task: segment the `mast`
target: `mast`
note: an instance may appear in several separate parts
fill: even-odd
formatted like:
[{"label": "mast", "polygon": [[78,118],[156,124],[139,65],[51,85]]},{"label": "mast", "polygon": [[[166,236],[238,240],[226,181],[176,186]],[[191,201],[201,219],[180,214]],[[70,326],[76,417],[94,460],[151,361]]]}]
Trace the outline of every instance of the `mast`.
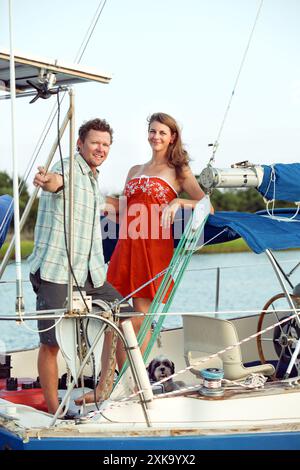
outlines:
[{"label": "mast", "polygon": [[[108,84],[112,78],[109,74],[87,67],[63,63],[59,60],[32,57],[15,52],[13,46],[11,0],[9,0],[10,48],[10,52],[0,48],[0,80],[3,85],[3,90],[7,94],[1,95],[0,100],[11,98],[12,145],[14,200],[14,213],[15,233],[5,257],[0,267],[0,279],[8,262],[10,252],[15,244],[16,278],[16,310],[19,314],[24,310],[22,284],[20,230],[24,225],[32,204],[38,192],[36,189],[24,211],[21,224],[19,214],[18,171],[15,144],[16,139],[15,128],[15,106],[16,98],[34,96],[33,102],[39,97],[48,98],[59,91],[54,90],[54,85],[65,91],[70,89],[71,85],[79,83],[84,83],[92,81],[104,84]],[[50,165],[59,141],[62,137],[68,123],[70,123],[70,155],[74,156],[74,121],[75,115],[74,92],[70,91],[70,106],[66,116],[51,151],[46,166],[47,170]],[[73,215],[71,206],[71,224]],[[72,310],[72,301],[69,309]],[[71,275],[69,279],[71,285]],[[68,289],[71,293],[72,288]]]},{"label": "mast", "polygon": [[14,218],[15,240],[15,254],[16,276],[16,311],[20,314],[24,309],[24,305],[22,285],[21,256],[20,229],[19,200],[18,177],[18,168],[16,154],[16,148],[15,144],[16,140],[15,127],[15,104],[16,96],[15,73],[15,66],[13,42],[12,19],[13,15],[12,8],[12,0],[9,0],[9,26],[10,48],[10,85],[11,107],[11,137],[12,151],[13,173],[13,186],[14,208]]},{"label": "mast", "polygon": [[70,115],[69,138],[69,147],[70,151],[69,156],[70,161],[69,182],[69,220],[68,218],[69,225],[69,257],[70,265],[68,283],[68,308],[69,312],[73,312],[73,275],[72,271],[74,255],[74,242],[73,238],[74,228],[74,158],[75,148],[74,141],[75,127],[74,104],[74,93],[73,89],[69,89],[70,107]]}]

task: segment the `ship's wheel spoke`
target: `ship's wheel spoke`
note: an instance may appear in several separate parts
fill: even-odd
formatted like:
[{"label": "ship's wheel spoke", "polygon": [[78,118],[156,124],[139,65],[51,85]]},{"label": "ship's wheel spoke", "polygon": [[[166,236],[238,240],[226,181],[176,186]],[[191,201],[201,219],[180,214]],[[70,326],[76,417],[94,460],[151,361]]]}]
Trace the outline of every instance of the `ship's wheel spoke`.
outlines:
[{"label": "ship's wheel spoke", "polygon": [[[300,336],[300,328],[295,319],[295,318],[278,325],[273,329],[268,331],[257,337],[257,344],[258,352],[261,363],[266,363],[271,358],[266,358],[266,353],[267,347],[270,352],[270,341],[272,343],[278,358],[275,371],[274,378],[276,378],[284,372],[287,368],[297,343]],[[258,321],[257,332],[264,330],[269,325],[271,319],[271,324],[278,323],[292,315],[289,304],[284,293],[280,293],[269,299],[263,308]],[[300,367],[300,354],[295,362],[295,366],[298,372]],[[289,295],[294,302],[300,299],[293,295]]]},{"label": "ship's wheel spoke", "polygon": [[275,370],[275,377],[279,376],[278,375],[279,368],[281,363],[284,352],[284,348],[282,348],[280,353],[279,360],[278,358],[277,364]]}]

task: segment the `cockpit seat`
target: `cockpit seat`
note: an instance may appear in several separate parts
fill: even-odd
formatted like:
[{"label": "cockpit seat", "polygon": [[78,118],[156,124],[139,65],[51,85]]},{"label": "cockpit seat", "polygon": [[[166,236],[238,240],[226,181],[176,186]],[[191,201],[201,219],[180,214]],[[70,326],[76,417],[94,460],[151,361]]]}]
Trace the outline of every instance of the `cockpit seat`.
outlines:
[{"label": "cockpit seat", "polygon": [[220,368],[224,370],[224,378],[231,380],[237,380],[242,379],[252,373],[260,373],[267,376],[273,375],[275,370],[272,364],[264,364],[246,367],[243,364],[240,346],[236,346],[214,358],[202,363],[196,363],[202,359],[239,342],[237,331],[233,323],[227,320],[204,316],[190,314],[183,316],[184,348],[184,355],[187,366],[191,366],[190,371],[194,374],[199,377],[199,370],[209,368]]}]

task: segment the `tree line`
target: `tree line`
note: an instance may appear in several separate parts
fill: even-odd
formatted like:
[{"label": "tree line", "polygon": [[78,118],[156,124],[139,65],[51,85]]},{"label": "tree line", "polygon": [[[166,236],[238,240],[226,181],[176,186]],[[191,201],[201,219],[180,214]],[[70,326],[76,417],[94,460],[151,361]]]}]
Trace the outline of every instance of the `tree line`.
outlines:
[{"label": "tree line", "polygon": [[[211,201],[216,211],[228,211],[249,212],[253,213],[257,211],[266,209],[266,204],[263,198],[259,192],[254,188],[247,188],[243,189],[225,189],[221,190],[215,189],[211,196]],[[276,201],[274,207],[277,208],[296,207],[293,203],[290,203],[285,201]]]},{"label": "tree line", "polygon": [[[245,188],[240,189],[215,189],[211,195],[211,201],[216,211],[227,211],[250,212],[254,212],[265,209],[266,206],[262,196],[253,188]],[[13,179],[5,172],[0,172],[0,195],[6,194],[13,195]],[[35,224],[38,206],[38,200],[35,200],[30,214],[23,229],[29,234],[33,232]],[[20,196],[20,214],[22,215],[30,196],[26,182],[20,180],[22,190]],[[276,201],[275,207],[295,207],[293,203],[288,203],[284,201]],[[188,198],[187,194],[183,193],[179,197]]]}]

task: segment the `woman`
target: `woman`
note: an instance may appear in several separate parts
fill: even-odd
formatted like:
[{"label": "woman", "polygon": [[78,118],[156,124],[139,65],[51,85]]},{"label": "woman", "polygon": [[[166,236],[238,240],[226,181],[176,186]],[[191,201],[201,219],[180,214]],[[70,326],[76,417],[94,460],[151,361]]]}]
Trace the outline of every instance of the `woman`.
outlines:
[{"label": "woman", "polygon": [[[139,288],[168,266],[172,258],[174,246],[171,228],[178,207],[186,207],[193,208],[204,195],[189,166],[189,156],[182,143],[180,129],[174,118],[164,113],[155,113],[149,118],[148,133],[148,141],[152,150],[152,155],[150,160],[144,164],[132,166],[128,174],[124,191],[127,201],[126,217],[121,220],[120,237],[111,259],[107,274],[107,279],[124,297]],[[135,311],[147,313],[162,279],[160,278],[133,294],[133,304]],[[139,331],[143,318],[139,317],[132,319],[135,332]],[[117,359],[120,368],[126,356],[118,349]],[[177,196],[183,191],[192,199],[182,199]],[[142,346],[143,353],[150,338],[150,331]]]},{"label": "woman", "polygon": [[[203,198],[204,194],[189,166],[189,156],[182,143],[180,129],[174,118],[164,113],[155,113],[149,118],[148,133],[148,141],[152,150],[152,155],[150,160],[144,164],[132,166],[127,176],[124,193],[127,199],[127,207],[121,218],[119,239],[111,259],[107,274],[107,279],[124,297],[133,292],[152,279],[169,265],[173,254],[174,246],[171,228],[177,209],[181,207],[194,208],[198,201]],[[146,314],[161,282],[162,277],[147,285],[132,295],[134,310]],[[126,359],[126,354],[119,340],[115,357],[120,371]],[[139,330],[143,321],[143,317],[133,317],[132,322],[136,335]],[[96,391],[97,400],[101,399],[101,391],[104,379],[102,376]],[[152,334],[149,331],[140,350],[144,352]],[[90,392],[84,396],[87,402],[94,400],[94,394]],[[182,199],[177,196],[183,191],[192,199]],[[109,197],[106,201],[116,208],[116,201]],[[104,349],[109,350],[109,341],[108,337]]]}]

